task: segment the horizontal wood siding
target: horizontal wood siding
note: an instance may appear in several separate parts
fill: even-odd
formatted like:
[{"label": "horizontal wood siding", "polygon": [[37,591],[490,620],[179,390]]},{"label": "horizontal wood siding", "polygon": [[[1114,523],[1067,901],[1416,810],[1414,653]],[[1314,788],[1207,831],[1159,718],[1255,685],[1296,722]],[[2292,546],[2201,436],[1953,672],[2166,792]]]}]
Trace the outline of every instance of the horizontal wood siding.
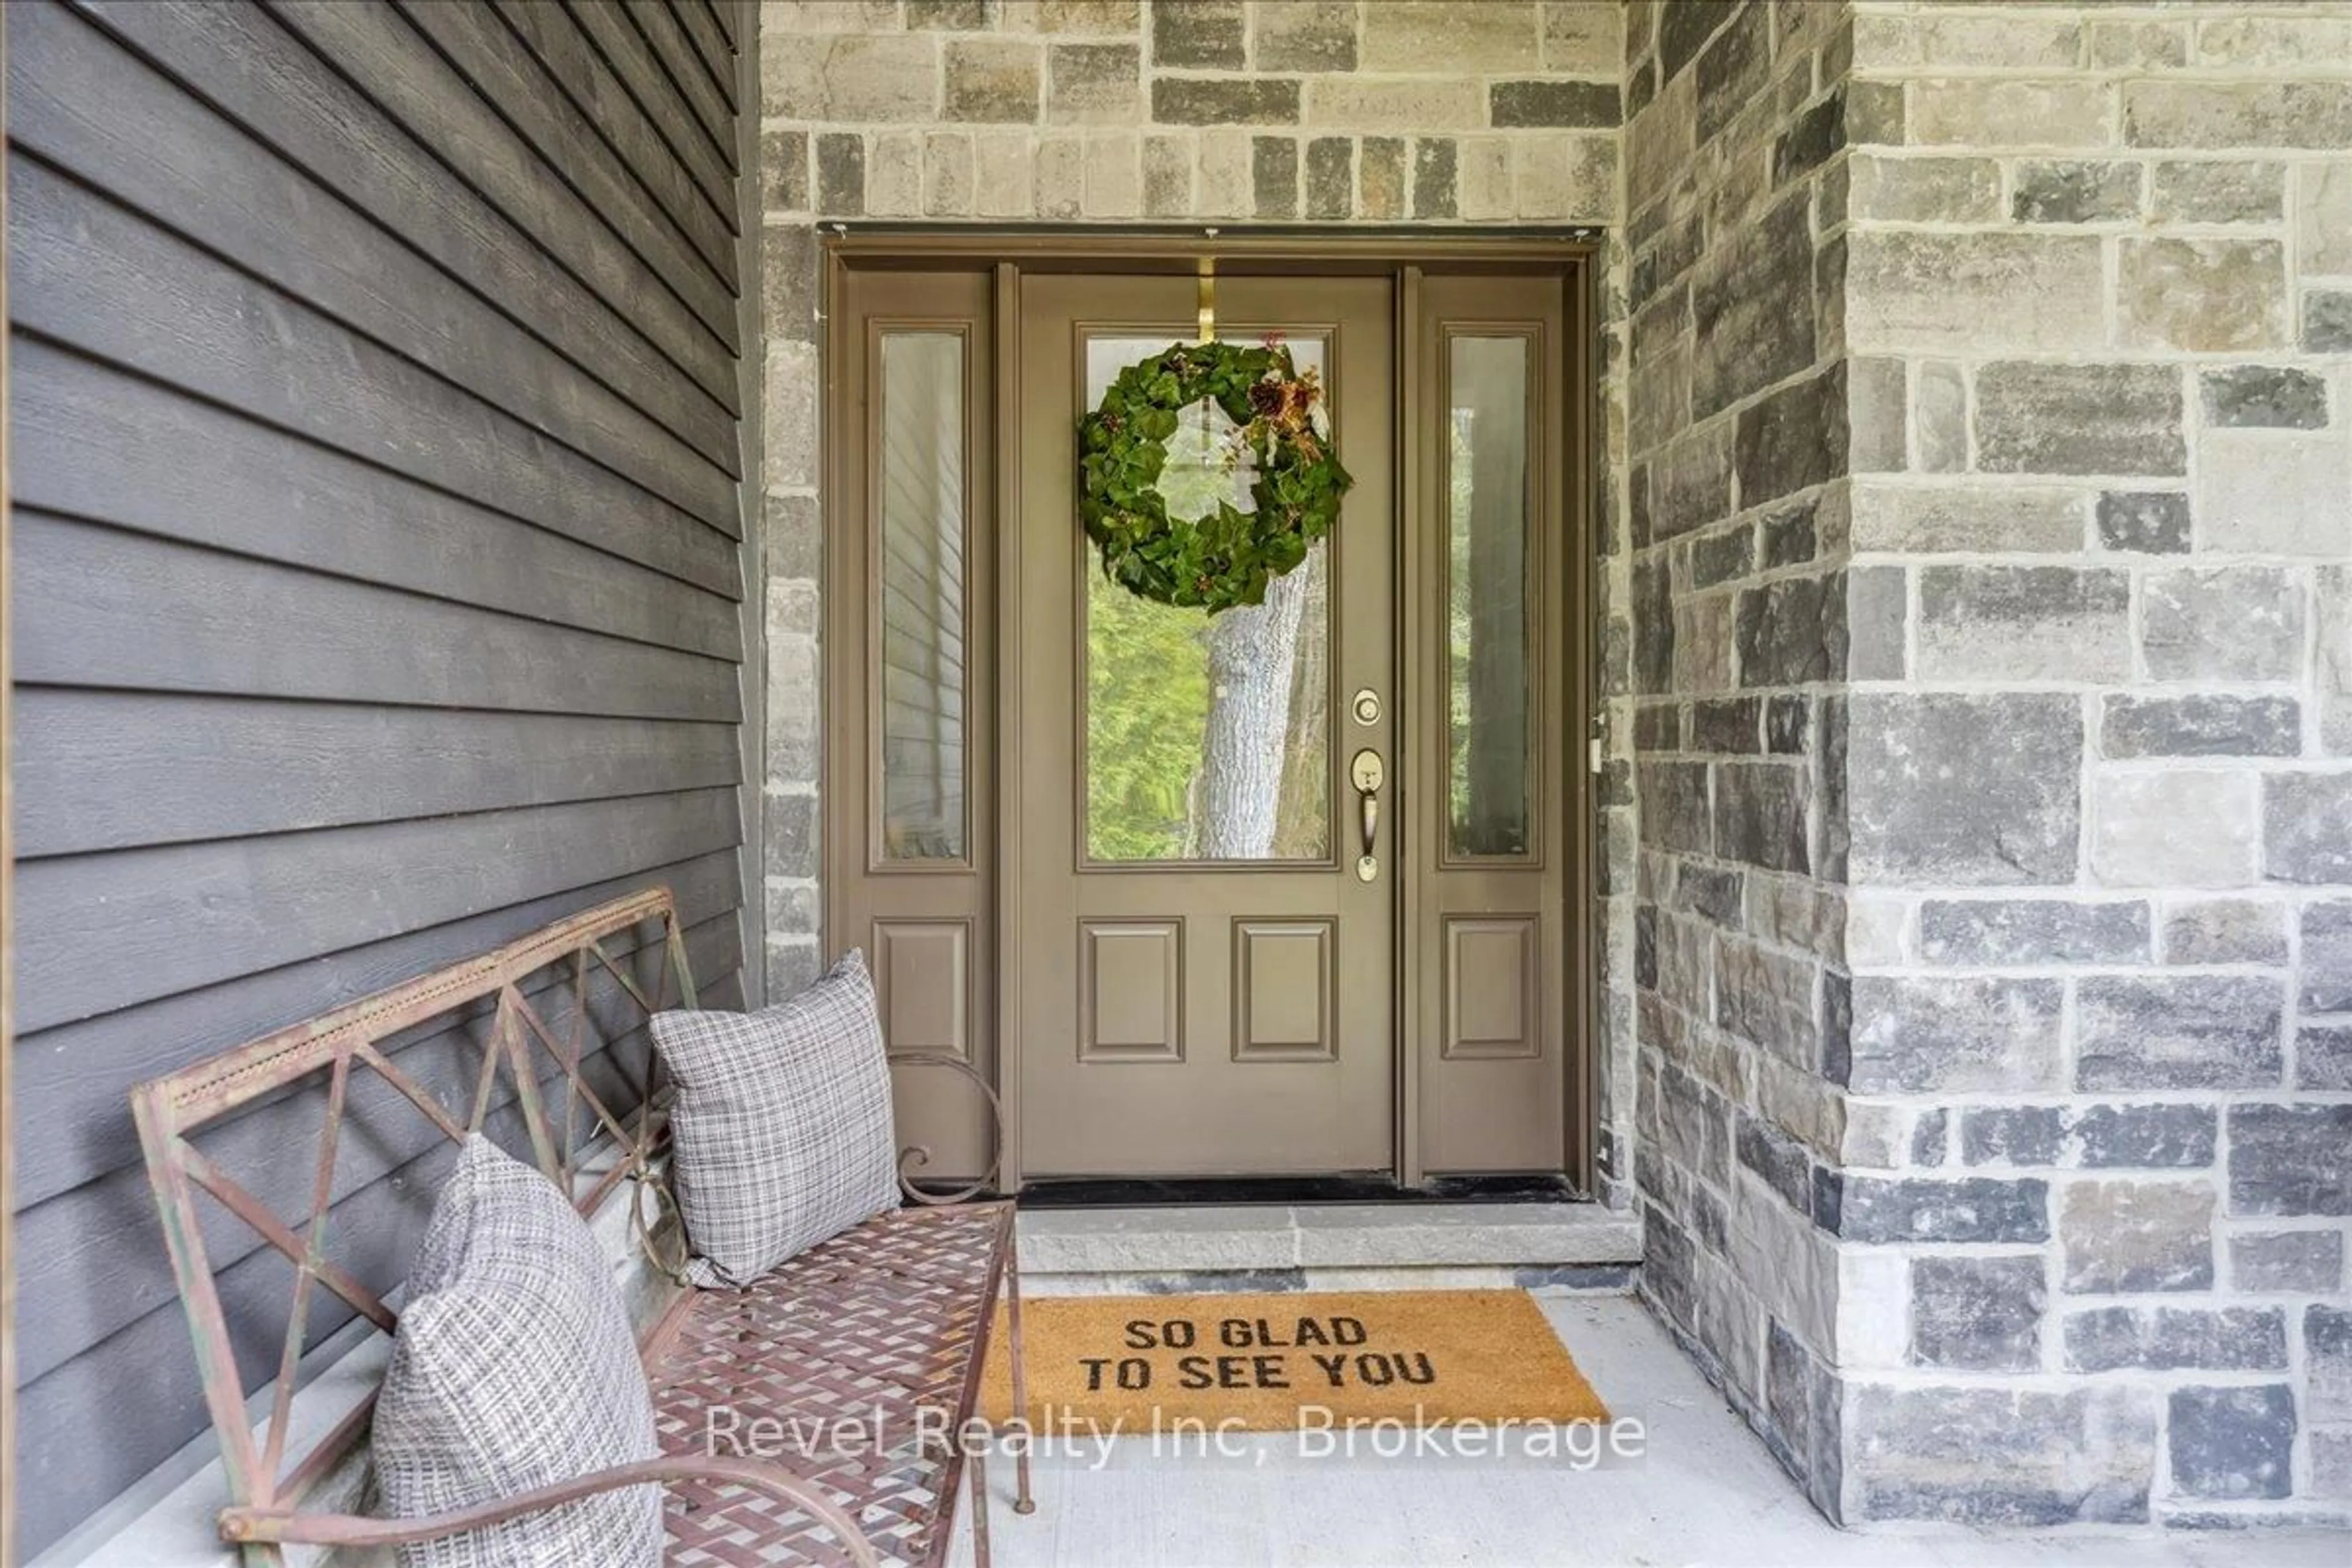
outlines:
[{"label": "horizontal wood siding", "polygon": [[[743,551],[737,110],[746,20],[730,0],[23,0],[5,6],[7,48],[16,939],[14,981],[21,1548],[37,1552],[205,1429],[199,1388],[125,1102],[133,1083],[644,885],[674,888],[705,1004],[740,1002]],[[332,1194],[342,1261],[374,1280],[399,1277],[449,1151],[382,1087],[356,1084]],[[301,1093],[257,1107],[218,1131],[207,1151],[288,1213],[305,1203],[320,1106]],[[205,1231],[252,1380],[269,1375],[289,1272],[218,1213]],[[473,1016],[419,1032],[402,1065],[462,1100],[487,1020]],[[647,1044],[591,997],[592,1081],[625,1102],[643,1080]],[[551,979],[541,1000],[561,1032],[572,1004]]]}]

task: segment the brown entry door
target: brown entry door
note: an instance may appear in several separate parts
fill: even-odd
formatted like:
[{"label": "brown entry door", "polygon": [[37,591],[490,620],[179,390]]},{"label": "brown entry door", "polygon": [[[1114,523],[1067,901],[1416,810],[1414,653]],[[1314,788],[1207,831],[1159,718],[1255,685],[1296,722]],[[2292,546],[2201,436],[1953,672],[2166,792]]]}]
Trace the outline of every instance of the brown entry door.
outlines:
[{"label": "brown entry door", "polygon": [[[1195,283],[1188,278],[1043,276],[1023,279],[1018,391],[1019,501],[1002,637],[1016,711],[1004,714],[1003,779],[1017,803],[1017,837],[1008,859],[1017,933],[1010,943],[1024,1176],[1255,1174],[1385,1171],[1394,1165],[1396,829],[1392,282],[1383,279],[1222,279],[1216,288],[1219,336],[1251,342],[1276,331],[1325,378],[1339,456],[1356,478],[1336,531],[1257,605],[1213,616],[1141,601],[1104,578],[1076,516],[1074,425],[1121,367],[1195,336]],[[1163,490],[1175,509],[1202,510],[1223,487],[1245,507],[1249,475],[1219,464],[1223,418],[1202,405],[1173,443]],[[1376,759],[1381,788],[1358,789],[1359,753]]]}]

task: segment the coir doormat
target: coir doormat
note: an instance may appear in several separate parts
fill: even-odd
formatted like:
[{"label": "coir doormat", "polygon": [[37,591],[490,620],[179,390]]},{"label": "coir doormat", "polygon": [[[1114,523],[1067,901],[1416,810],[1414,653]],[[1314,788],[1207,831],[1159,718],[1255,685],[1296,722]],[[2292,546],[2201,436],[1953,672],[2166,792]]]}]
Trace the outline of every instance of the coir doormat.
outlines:
[{"label": "coir doormat", "polygon": [[[1029,1298],[1023,1302],[1029,1420],[1042,1431],[1074,1422],[1129,1432],[1171,1430],[1180,1422],[1226,1430],[1291,1430],[1305,1423],[1395,1422],[1425,1426],[1462,1421],[1531,1423],[1606,1422],[1609,1415],[1530,1295],[1518,1289],[1427,1291]],[[1001,1423],[1013,1413],[1004,1321],[988,1352],[983,1413]]]}]

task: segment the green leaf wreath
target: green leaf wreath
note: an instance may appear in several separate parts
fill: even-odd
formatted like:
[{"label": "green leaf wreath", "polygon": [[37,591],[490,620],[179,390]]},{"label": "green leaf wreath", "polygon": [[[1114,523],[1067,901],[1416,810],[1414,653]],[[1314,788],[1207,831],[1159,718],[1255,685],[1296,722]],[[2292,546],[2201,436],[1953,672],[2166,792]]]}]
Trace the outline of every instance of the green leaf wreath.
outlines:
[{"label": "green leaf wreath", "polygon": [[[1287,348],[1271,340],[1259,347],[1217,342],[1178,344],[1120,371],[1096,410],[1079,420],[1080,517],[1110,579],[1147,600],[1216,612],[1262,602],[1270,580],[1300,565],[1313,542],[1329,532],[1351,480],[1313,420],[1323,392],[1315,370],[1297,371]],[[1193,521],[1171,518],[1159,486],[1181,410],[1207,397],[1234,423],[1227,459],[1237,464],[1244,450],[1255,464],[1254,510],[1244,512],[1222,498],[1212,511]]]}]

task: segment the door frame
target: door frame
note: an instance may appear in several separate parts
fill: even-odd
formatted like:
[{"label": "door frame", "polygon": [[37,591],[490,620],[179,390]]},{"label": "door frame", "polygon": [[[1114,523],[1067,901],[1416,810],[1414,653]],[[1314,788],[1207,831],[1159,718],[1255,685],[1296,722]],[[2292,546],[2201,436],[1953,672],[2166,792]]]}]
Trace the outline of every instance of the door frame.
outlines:
[{"label": "door frame", "polygon": [[[1592,617],[1606,482],[1599,351],[1603,236],[1594,228],[1466,232],[1246,226],[1068,228],[1033,224],[1010,228],[832,223],[821,237],[824,416],[837,406],[839,368],[856,353],[845,302],[852,270],[968,270],[991,276],[997,407],[1017,406],[1020,396],[1021,279],[1024,272],[1129,272],[1195,276],[1210,259],[1220,275],[1383,275],[1394,278],[1397,314],[1397,494],[1401,510],[1412,507],[1423,479],[1413,435],[1427,423],[1437,390],[1417,341],[1423,274],[1556,272],[1562,279],[1567,331],[1561,458],[1569,475],[1560,533],[1569,545],[1550,587],[1562,595],[1570,637],[1582,651],[1587,678],[1563,681],[1567,724],[1552,755],[1563,776],[1567,886],[1583,907],[1565,910],[1564,1173],[1581,1194],[1597,1192],[1599,989],[1595,963],[1599,927],[1597,764],[1600,754],[1602,629]],[[993,784],[994,933],[976,960],[995,967],[991,1076],[1002,1104],[1005,1142],[997,1179],[1007,1193],[1022,1187],[1020,1074],[1004,1070],[1022,1011],[1016,978],[1000,958],[1021,940],[1020,879],[1003,871],[1021,863],[1021,747],[999,745]],[[1400,1187],[1421,1186],[1418,1061],[1403,1033],[1421,1015],[1427,976],[1400,951],[1393,1047],[1393,1169]],[[1021,529],[1003,525],[1022,506],[1018,447],[994,429],[995,624],[1019,625]],[[825,522],[824,625],[831,631],[846,465],[866,459],[863,437],[827,440],[820,505]],[[1016,669],[1000,655],[987,675],[997,736],[1018,736],[1024,724]],[[1406,943],[1425,873],[1400,858],[1398,942]],[[836,930],[835,879],[827,852],[819,892],[824,928]],[[824,734],[837,735],[830,665],[819,684]]]}]

